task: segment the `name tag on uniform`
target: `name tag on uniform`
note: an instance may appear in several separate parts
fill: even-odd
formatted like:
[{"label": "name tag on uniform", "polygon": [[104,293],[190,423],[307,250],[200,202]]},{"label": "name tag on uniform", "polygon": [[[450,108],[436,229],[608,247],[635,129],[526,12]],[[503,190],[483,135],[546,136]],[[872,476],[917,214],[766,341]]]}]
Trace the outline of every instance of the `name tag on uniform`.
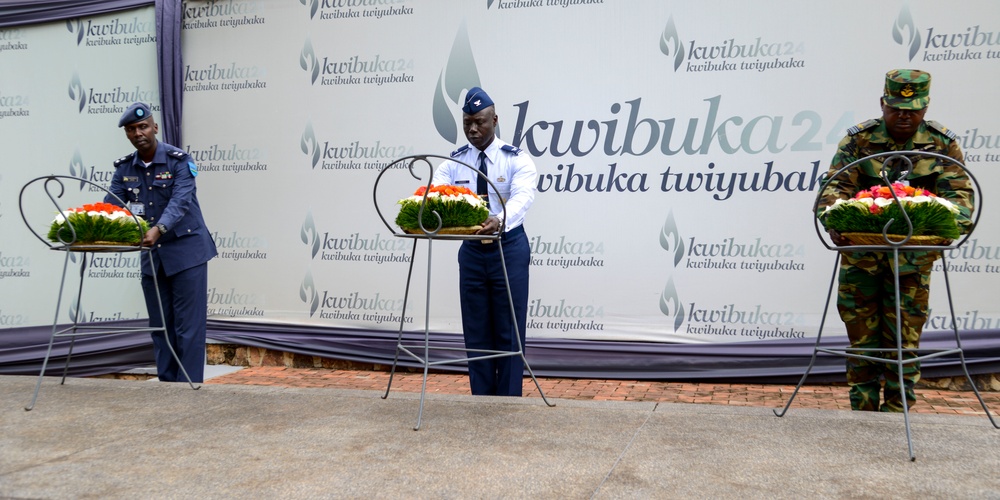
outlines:
[{"label": "name tag on uniform", "polygon": [[123,182],[127,183],[130,182],[138,182],[139,180],[139,178],[137,177],[123,176]]},{"label": "name tag on uniform", "polygon": [[458,180],[454,183],[457,185],[462,184],[469,184],[469,181],[467,180]]}]

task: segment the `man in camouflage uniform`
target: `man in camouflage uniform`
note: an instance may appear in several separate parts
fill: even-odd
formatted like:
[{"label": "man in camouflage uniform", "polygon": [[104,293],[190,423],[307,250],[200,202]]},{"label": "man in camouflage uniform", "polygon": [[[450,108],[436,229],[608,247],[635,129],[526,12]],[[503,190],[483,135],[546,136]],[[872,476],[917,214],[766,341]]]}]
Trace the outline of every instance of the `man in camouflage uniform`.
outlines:
[{"label": "man in camouflage uniform", "polygon": [[[915,70],[893,70],[886,74],[883,98],[879,99],[883,118],[873,119],[852,127],[838,146],[828,176],[855,160],[877,153],[897,151],[927,151],[943,154],[962,162],[963,156],[955,134],[935,121],[923,121],[929,101],[930,74]],[[853,348],[894,349],[896,345],[896,302],[894,285],[893,254],[889,252],[842,252],[839,271],[838,310],[845,325]],[[931,268],[941,252],[899,252],[900,311],[903,349],[916,349],[927,314]],[[847,357],[847,373],[852,409],[874,411],[903,411],[898,373],[893,365]],[[969,217],[973,209],[972,185],[964,171],[953,163],[932,156],[914,159],[912,171],[899,181],[934,193],[960,206],[959,224],[965,231],[971,223]],[[857,192],[883,183],[879,176],[886,156],[864,162],[835,178],[824,188],[819,207],[820,211],[837,200],[850,198]],[[913,388],[920,376],[919,363],[904,364],[903,375],[908,407],[916,401]],[[840,235],[830,229],[831,240],[838,245],[850,244]],[[895,353],[856,352],[865,355],[895,359]],[[880,405],[880,390],[884,381],[884,402]],[[904,353],[904,358],[914,358],[916,353]]]}]

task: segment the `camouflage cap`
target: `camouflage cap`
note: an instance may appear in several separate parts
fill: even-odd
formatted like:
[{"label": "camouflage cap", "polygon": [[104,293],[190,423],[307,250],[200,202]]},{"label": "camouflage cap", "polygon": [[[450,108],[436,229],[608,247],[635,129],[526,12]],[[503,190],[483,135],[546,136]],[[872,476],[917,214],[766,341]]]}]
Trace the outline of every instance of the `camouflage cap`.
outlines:
[{"label": "camouflage cap", "polygon": [[886,105],[897,109],[910,110],[920,110],[926,107],[930,101],[929,92],[931,77],[929,73],[920,70],[904,69],[890,70],[886,75],[883,100]]}]

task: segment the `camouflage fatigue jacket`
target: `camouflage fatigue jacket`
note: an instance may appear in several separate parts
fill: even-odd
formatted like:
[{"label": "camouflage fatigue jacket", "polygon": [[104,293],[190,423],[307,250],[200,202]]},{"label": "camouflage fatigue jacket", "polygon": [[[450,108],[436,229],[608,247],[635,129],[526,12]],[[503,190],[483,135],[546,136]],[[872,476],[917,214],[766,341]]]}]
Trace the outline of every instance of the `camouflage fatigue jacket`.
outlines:
[{"label": "camouflage fatigue jacket", "polygon": [[[924,121],[907,144],[897,144],[890,136],[882,119],[873,119],[853,127],[839,144],[827,176],[831,177],[839,170],[855,160],[877,153],[895,151],[927,151],[945,155],[961,162],[965,161],[955,133],[932,121]],[[924,157],[915,160],[912,171],[904,178],[911,186],[926,189],[958,205],[961,212],[957,217],[961,229],[965,232],[971,230],[971,215],[974,208],[974,194],[971,182],[965,171],[948,161],[932,157]],[[820,213],[838,199],[849,199],[859,191],[881,184],[880,174],[884,158],[877,158],[862,163],[843,173],[825,185],[817,207]],[[845,254],[849,261],[855,261],[865,255],[861,253]],[[924,252],[910,252],[910,261],[920,261],[919,254]],[[937,256],[936,251],[930,261]]]}]

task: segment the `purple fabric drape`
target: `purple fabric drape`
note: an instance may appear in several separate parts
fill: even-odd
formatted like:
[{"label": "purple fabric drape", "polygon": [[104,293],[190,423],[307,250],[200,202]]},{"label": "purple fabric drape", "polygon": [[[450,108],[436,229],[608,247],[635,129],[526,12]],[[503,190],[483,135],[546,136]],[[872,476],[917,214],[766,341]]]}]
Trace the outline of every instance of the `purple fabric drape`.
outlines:
[{"label": "purple fabric drape", "polygon": [[158,70],[161,110],[160,124],[164,142],[183,148],[181,126],[183,87],[183,69],[181,53],[181,28],[183,14],[181,0],[155,0]]},{"label": "purple fabric drape", "polygon": [[0,28],[54,21],[101,14],[153,4],[153,0],[0,0]]},{"label": "purple fabric drape", "polygon": [[[814,339],[780,340],[724,344],[671,344],[667,343],[528,338],[526,353],[529,364],[537,375],[549,377],[711,381],[749,383],[797,383],[809,363],[815,343]],[[211,320],[207,337],[216,341],[320,357],[386,365],[392,365],[398,332],[292,325],[283,325]],[[80,337],[76,339],[69,373],[76,377],[118,372],[153,364],[150,335],[141,333]],[[37,375],[45,355],[52,326],[0,330],[0,375]],[[1000,330],[970,330],[961,332],[962,345],[968,368],[972,374],[1000,373]],[[812,383],[844,382],[845,362],[843,357],[820,354],[808,380]],[[959,376],[963,375],[957,354],[927,360],[922,363],[923,376],[927,378]],[[923,333],[921,347],[927,349],[950,349],[956,346],[953,332],[936,331]],[[47,374],[61,375],[69,344],[69,339],[61,338],[55,344]],[[462,335],[453,333],[431,333],[430,346],[462,348]],[[821,348],[841,348],[849,345],[845,336],[823,338]],[[431,351],[431,361],[465,357],[461,351]],[[404,332],[404,342],[410,345],[423,344],[423,332]],[[464,364],[438,365],[436,369],[463,372],[466,368]],[[400,366],[420,367],[412,358],[400,356]],[[144,320],[105,324],[144,326]]]}]

